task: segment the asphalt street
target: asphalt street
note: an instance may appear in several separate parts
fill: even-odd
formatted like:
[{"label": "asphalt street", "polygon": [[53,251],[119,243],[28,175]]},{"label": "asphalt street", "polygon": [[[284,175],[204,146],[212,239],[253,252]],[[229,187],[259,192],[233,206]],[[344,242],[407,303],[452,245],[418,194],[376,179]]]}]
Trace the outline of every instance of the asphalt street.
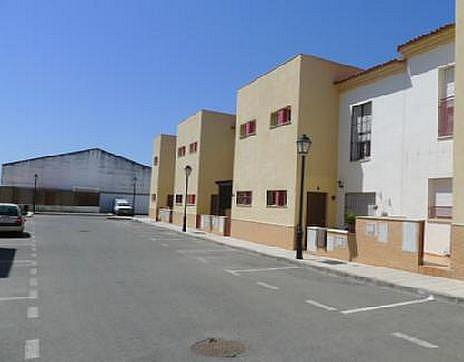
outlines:
[{"label": "asphalt street", "polygon": [[434,361],[464,361],[464,306],[434,300],[433,296],[413,294],[325,274],[319,271],[216,244],[212,242],[134,221],[102,217],[37,215],[28,221],[27,234],[23,237],[0,235],[0,361],[94,362],[105,361],[212,361],[221,359],[201,356],[190,349],[193,344],[208,338],[222,338],[243,343],[247,351],[236,357],[221,360],[258,361]]}]

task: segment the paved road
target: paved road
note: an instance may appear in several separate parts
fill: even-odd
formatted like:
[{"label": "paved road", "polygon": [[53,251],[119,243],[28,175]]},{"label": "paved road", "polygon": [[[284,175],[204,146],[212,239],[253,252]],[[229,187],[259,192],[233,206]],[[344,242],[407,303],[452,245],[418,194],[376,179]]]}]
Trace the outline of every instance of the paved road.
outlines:
[{"label": "paved road", "polygon": [[28,224],[29,238],[0,238],[0,361],[40,360],[49,362],[150,361],[202,361],[215,360],[193,354],[189,346],[208,337],[221,337],[242,342],[247,346],[247,352],[234,360],[252,361],[464,361],[464,307],[431,299],[424,295],[416,295],[348,280],[261,256],[230,248],[156,227],[126,220],[112,220],[101,217],[52,216],[38,215]]}]

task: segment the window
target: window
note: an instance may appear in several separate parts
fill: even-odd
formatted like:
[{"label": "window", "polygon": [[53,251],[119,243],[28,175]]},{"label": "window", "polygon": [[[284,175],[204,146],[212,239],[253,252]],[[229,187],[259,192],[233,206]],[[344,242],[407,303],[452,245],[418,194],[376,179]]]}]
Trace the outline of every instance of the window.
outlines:
[{"label": "window", "polygon": [[192,153],[196,153],[198,148],[198,142],[194,142],[190,144],[189,147],[189,152]]},{"label": "window", "polygon": [[370,157],[371,153],[371,135],[372,113],[372,101],[364,104],[355,106],[352,109],[351,136],[351,147],[350,160],[355,161],[362,160]]},{"label": "window", "polygon": [[451,66],[443,69],[440,72],[440,90],[439,111],[438,134],[439,137],[447,137],[453,135],[454,121],[454,112],[455,90],[455,67]]},{"label": "window", "polygon": [[236,204],[242,206],[251,206],[252,202],[252,192],[250,191],[237,191],[236,196]]},{"label": "window", "polygon": [[153,160],[153,165],[156,166],[158,165],[158,156],[155,156]]},{"label": "window", "polygon": [[187,205],[195,205],[196,199],[196,195],[194,194],[190,194],[188,195],[187,196]]},{"label": "window", "polygon": [[182,146],[178,148],[178,157],[182,157],[186,155],[186,147],[184,146]]},{"label": "window", "polygon": [[272,191],[267,191],[267,206],[270,207],[286,207],[287,205],[287,191],[283,190],[277,190],[279,191],[270,190]]},{"label": "window", "polygon": [[176,204],[178,204],[178,205],[183,203],[183,195],[181,194],[176,194],[175,199]]},{"label": "window", "polygon": [[155,202],[156,200],[156,194],[152,194],[152,201]]},{"label": "window", "polygon": [[288,106],[286,107],[281,109],[277,111],[272,113],[271,115],[270,128],[274,128],[290,124],[291,122],[291,108],[292,107]]},{"label": "window", "polygon": [[452,178],[441,178],[439,179],[429,179],[429,210],[428,217],[432,219],[452,219],[453,201],[453,195]]},{"label": "window", "polygon": [[240,125],[240,138],[245,138],[256,134],[256,120],[252,120],[250,121],[249,121]]}]

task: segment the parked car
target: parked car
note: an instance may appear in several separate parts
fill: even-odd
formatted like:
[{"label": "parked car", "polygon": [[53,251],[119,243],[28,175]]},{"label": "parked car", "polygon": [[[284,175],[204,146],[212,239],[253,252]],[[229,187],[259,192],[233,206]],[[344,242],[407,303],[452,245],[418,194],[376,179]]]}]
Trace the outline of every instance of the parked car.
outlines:
[{"label": "parked car", "polygon": [[23,233],[25,225],[25,219],[22,214],[22,212],[19,206],[15,204],[0,203],[0,232],[10,232]]},{"label": "parked car", "polygon": [[113,205],[113,213],[116,215],[122,215],[133,216],[134,214],[134,210],[132,205],[125,199],[115,199]]}]

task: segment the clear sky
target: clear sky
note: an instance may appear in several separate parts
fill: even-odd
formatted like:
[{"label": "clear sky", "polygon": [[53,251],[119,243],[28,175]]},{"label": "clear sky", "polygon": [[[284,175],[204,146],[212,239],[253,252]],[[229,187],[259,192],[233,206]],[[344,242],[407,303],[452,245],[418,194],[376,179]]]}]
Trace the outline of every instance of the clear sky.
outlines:
[{"label": "clear sky", "polygon": [[97,147],[149,164],[151,159],[153,137],[159,133],[174,133],[178,122],[203,108],[235,113],[235,92],[242,85],[298,53],[307,53],[362,67],[368,67],[395,57],[397,44],[454,20],[454,0],[151,0],[0,0],[0,163],[31,157]]}]

